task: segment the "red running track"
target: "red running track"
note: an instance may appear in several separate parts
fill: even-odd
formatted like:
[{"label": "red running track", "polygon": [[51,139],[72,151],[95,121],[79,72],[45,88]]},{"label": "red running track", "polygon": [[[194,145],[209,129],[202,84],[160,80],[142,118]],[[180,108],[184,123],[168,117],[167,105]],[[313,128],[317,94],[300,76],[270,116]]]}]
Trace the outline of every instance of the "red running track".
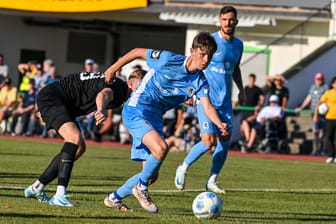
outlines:
[{"label": "red running track", "polygon": [[[324,162],[325,161],[325,157],[317,156],[303,155],[293,154],[273,154],[275,153],[267,154],[261,154],[256,152],[248,153],[242,153],[239,151],[230,150],[229,153],[230,156],[254,157],[259,158],[272,159],[276,159],[306,161]],[[17,136],[4,135],[0,135],[0,140],[1,138],[12,139],[16,139],[27,140],[43,142],[57,142],[62,143],[62,140],[58,138],[41,138],[38,136],[29,137]],[[90,140],[86,140],[86,145],[104,146],[117,147],[126,149],[130,149],[132,145],[128,144],[123,144],[115,142],[104,141],[102,142],[97,142]]]}]

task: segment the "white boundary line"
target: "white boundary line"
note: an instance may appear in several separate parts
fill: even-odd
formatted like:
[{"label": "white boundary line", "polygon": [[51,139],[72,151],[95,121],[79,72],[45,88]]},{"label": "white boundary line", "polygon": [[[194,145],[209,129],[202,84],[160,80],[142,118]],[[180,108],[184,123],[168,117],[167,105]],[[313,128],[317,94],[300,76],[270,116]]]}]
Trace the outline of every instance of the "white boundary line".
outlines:
[{"label": "white boundary line", "polygon": [[[264,192],[285,193],[291,193],[289,192],[298,193],[336,193],[336,189],[323,189],[325,188],[317,189],[308,188],[302,189],[289,189],[273,188],[269,188],[251,189],[245,188],[247,189],[224,189],[228,192]],[[204,189],[188,189],[184,190],[166,189],[167,190],[161,189],[163,190],[150,190],[150,192],[161,193],[173,193],[194,192],[202,192],[206,190]],[[0,190],[23,190],[26,188],[24,187],[18,187],[4,186],[0,186]],[[103,192],[107,190],[105,189],[98,189],[93,187],[89,189],[84,190],[90,192],[95,191],[101,191]]]}]

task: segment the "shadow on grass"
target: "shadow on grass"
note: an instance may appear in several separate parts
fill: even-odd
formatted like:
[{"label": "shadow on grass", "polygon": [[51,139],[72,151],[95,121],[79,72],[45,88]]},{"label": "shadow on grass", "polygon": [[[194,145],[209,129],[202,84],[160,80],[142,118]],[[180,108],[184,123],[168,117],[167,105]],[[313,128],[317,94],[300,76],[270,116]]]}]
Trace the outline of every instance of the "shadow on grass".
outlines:
[{"label": "shadow on grass", "polygon": [[248,211],[226,210],[221,215],[225,220],[234,222],[238,220],[241,220],[245,222],[251,223],[252,222],[256,222],[260,223],[261,220],[266,223],[269,223],[275,221],[283,221],[287,223],[290,222],[320,222],[318,223],[325,222],[336,222],[336,214],[316,213],[305,213],[283,212],[270,212]]},{"label": "shadow on grass", "polygon": [[[78,222],[78,217],[73,215],[69,216],[56,214],[55,215],[43,214],[28,214],[8,213],[0,212],[0,217],[5,218],[5,217],[16,218],[32,218],[36,219],[36,218],[40,219],[47,218],[45,219],[56,218],[56,216],[59,220],[61,218],[72,219],[76,219]],[[142,220],[146,219],[145,217],[141,217],[117,216],[86,216],[82,214],[80,216],[81,220],[85,219],[100,220]]]}]

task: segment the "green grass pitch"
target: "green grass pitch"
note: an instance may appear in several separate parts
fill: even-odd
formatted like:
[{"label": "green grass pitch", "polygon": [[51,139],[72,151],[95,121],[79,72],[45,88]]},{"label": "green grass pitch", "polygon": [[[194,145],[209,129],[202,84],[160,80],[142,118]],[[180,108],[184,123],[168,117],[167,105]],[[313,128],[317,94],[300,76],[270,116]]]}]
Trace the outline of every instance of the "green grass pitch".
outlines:
[{"label": "green grass pitch", "polygon": [[[24,188],[32,183],[48,164],[53,157],[60,149],[62,143],[0,138],[0,223],[22,223],[26,224],[47,223],[71,224],[76,223],[172,223],[282,223],[336,223],[336,165],[317,162],[281,160],[234,156],[229,156],[225,166],[217,181],[228,191],[225,195],[220,195],[224,203],[224,208],[220,217],[216,220],[199,220],[192,215],[191,207],[194,197],[203,190],[208,175],[211,157],[207,153],[189,169],[185,191],[175,191],[174,181],[175,169],[184,157],[185,153],[170,152],[162,166],[159,179],[150,189],[152,198],[159,208],[159,214],[150,214],[143,210],[132,195],[123,201],[135,211],[126,213],[113,210],[103,205],[103,200],[107,193],[113,191],[129,177],[140,171],[140,164],[129,160],[130,151],[126,149],[88,145],[87,151],[81,159],[76,161],[68,189],[70,200],[76,207],[68,208],[53,206],[30,199],[24,198],[23,193]],[[50,197],[55,191],[56,185],[55,181],[47,187],[47,193]]]}]

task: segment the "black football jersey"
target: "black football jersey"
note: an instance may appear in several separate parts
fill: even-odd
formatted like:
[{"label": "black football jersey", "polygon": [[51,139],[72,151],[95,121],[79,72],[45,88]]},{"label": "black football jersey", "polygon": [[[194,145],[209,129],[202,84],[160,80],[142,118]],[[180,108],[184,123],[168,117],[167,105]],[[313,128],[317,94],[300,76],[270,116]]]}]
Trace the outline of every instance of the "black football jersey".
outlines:
[{"label": "black football jersey", "polygon": [[126,97],[128,89],[127,87],[127,83],[117,78],[110,84],[105,84],[105,77],[104,73],[97,72],[99,73],[80,72],[64,76],[61,80],[55,84],[58,89],[63,96],[68,107],[75,116],[85,115],[95,110],[96,110],[96,99],[97,95],[102,89],[107,88],[111,88],[114,93],[114,100],[108,104],[108,109],[112,109],[121,105],[124,101]]}]

